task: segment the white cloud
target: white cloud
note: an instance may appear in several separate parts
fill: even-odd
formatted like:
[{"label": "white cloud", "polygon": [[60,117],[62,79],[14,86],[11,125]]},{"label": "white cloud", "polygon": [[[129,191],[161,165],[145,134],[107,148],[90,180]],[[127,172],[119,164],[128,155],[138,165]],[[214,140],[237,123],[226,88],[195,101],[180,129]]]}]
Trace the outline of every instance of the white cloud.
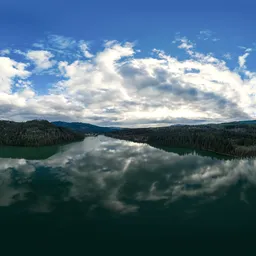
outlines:
[{"label": "white cloud", "polygon": [[244,46],[239,46],[237,47],[243,50],[245,50],[245,52],[251,52],[252,50],[252,48],[248,48]]},{"label": "white cloud", "polygon": [[[117,120],[122,123],[132,123],[141,122],[150,123],[155,121],[164,123],[173,120],[187,118],[196,120],[212,118],[216,119],[237,117],[246,119],[250,113],[245,112],[248,102],[248,93],[240,91],[243,82],[238,74],[229,70],[224,62],[215,58],[211,55],[205,55],[194,51],[189,41],[183,38],[179,47],[189,51],[193,59],[182,61],[167,55],[162,51],[153,50],[158,54],[158,58],[149,58],[137,59],[133,57],[135,52],[131,44],[120,45],[116,42],[107,42],[105,50],[97,54],[92,63],[79,61],[69,64],[65,62],[60,63],[60,69],[67,80],[59,82],[58,86],[64,88],[66,93],[81,103],[87,102],[87,109],[81,114],[85,119],[88,115],[88,110],[93,109],[92,117],[96,120],[107,120],[109,115],[109,120]],[[195,69],[200,71],[196,73],[187,71]]]},{"label": "white cloud", "polygon": [[27,65],[23,63],[17,62],[7,57],[0,57],[0,92],[4,93],[9,92],[10,94],[13,82],[13,79],[17,77],[21,78],[25,78],[29,76],[30,74],[31,73],[25,70],[27,66]]},{"label": "white cloud", "polygon": [[16,54],[23,55],[21,56],[26,56],[26,53],[18,49],[14,49],[13,52]]},{"label": "white cloud", "polygon": [[232,57],[230,53],[225,53],[223,56],[225,59],[230,60],[232,59]]},{"label": "white cloud", "polygon": [[36,68],[38,71],[51,68],[55,63],[55,61],[54,60],[50,60],[55,56],[53,54],[48,51],[40,50],[35,50],[33,51],[29,51],[26,56],[30,60],[35,64]]},{"label": "white cloud", "polygon": [[198,38],[200,39],[207,40],[211,37],[212,37],[213,33],[211,30],[203,30],[199,32]]},{"label": "white cloud", "polygon": [[241,56],[238,57],[238,61],[240,69],[241,68],[246,68],[246,65],[245,65],[247,57],[251,54],[249,53],[253,50],[250,48],[239,47],[245,50],[245,53]]},{"label": "white cloud", "polygon": [[44,44],[42,43],[35,43],[34,42],[33,47],[38,48],[44,49],[42,48],[44,48]]},{"label": "white cloud", "polygon": [[53,47],[54,47],[64,50],[62,49],[72,48],[76,46],[76,41],[73,39],[72,38],[58,35],[50,35],[48,38],[48,43]]},{"label": "white cloud", "polygon": [[4,50],[0,50],[0,55],[5,56],[5,55],[9,55],[10,53],[10,49],[2,49]]},{"label": "white cloud", "polygon": [[216,42],[220,40],[220,39],[214,36],[216,34],[212,31],[207,29],[208,30],[204,30],[200,31],[198,36],[197,37],[198,39],[206,41],[207,40],[213,40],[211,41]]},{"label": "white cloud", "polygon": [[89,47],[87,43],[83,41],[81,41],[79,45],[80,48],[83,54],[86,58],[92,58],[93,56],[94,55],[89,52]]},{"label": "white cloud", "polygon": [[[53,75],[57,81],[49,91],[42,95],[32,88],[28,79],[28,84],[17,82],[15,77],[25,78],[30,74],[28,64],[18,62],[4,57],[0,63],[0,77],[2,77],[0,100],[0,118],[9,118],[15,120],[38,118],[45,118],[51,120],[60,120],[89,122],[101,125],[132,126],[166,125],[175,123],[214,122],[255,118],[256,116],[255,109],[256,105],[255,100],[256,90],[254,86],[256,79],[255,73],[245,69],[245,60],[247,55],[240,59],[240,68],[233,70],[229,68],[224,60],[216,58],[213,53],[205,54],[199,52],[191,41],[183,37],[175,40],[179,48],[186,51],[188,55],[187,59],[181,60],[171,54],[167,54],[162,50],[154,49],[149,56],[138,57],[136,54],[138,51],[133,43],[113,41],[105,41],[104,48],[92,55],[89,50],[87,44],[82,47],[85,52],[85,58],[79,57],[73,60],[67,59],[65,53],[58,62],[58,76]],[[47,70],[53,66],[52,53],[45,50],[27,52],[27,57],[36,64],[37,70]],[[74,42],[69,38],[63,46]],[[77,51],[81,46],[81,42],[77,42]],[[18,89],[11,93],[14,85]],[[245,55],[251,52],[245,50]]]},{"label": "white cloud", "polygon": [[195,44],[194,44],[189,40],[185,37],[181,38],[177,37],[175,41],[173,41],[174,43],[178,42],[182,43],[178,46],[178,48],[183,49],[185,49],[188,54],[191,55],[192,55],[192,49],[194,48]]}]

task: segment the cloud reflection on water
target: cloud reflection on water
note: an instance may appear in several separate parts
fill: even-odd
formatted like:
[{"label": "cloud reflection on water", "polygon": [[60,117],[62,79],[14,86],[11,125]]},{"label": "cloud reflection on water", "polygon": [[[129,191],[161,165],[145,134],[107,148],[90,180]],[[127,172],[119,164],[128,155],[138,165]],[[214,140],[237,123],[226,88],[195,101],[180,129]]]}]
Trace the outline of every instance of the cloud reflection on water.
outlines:
[{"label": "cloud reflection on water", "polygon": [[[193,198],[198,197],[208,200],[212,198],[218,198],[224,195],[230,187],[239,181],[243,181],[247,187],[254,186],[256,182],[256,160],[250,159],[222,160],[214,158],[201,156],[194,153],[182,155],[153,148],[148,145],[130,142],[100,136],[87,138],[82,142],[74,143],[61,148],[60,152],[45,160],[6,159],[0,158],[0,206],[12,205],[18,201],[27,201],[33,193],[36,197],[29,207],[36,211],[49,211],[54,209],[56,202],[68,202],[73,199],[82,203],[90,202],[91,210],[100,207],[121,213],[129,213],[138,211],[142,202],[162,202],[163,207],[167,207],[172,203],[183,198]],[[241,199],[250,203],[246,198],[246,191],[241,190]],[[45,181],[38,183],[44,173],[48,175]],[[35,190],[35,185],[40,184],[41,190]]]}]

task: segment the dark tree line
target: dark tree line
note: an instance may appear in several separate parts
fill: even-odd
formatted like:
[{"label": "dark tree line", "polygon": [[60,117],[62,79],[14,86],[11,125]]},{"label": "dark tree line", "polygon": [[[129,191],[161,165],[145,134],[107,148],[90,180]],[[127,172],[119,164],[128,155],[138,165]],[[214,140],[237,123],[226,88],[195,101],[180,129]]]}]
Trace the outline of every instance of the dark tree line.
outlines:
[{"label": "dark tree line", "polygon": [[198,149],[199,150],[204,150],[211,151],[222,154],[240,157],[252,157],[256,156],[256,124],[226,123],[228,124],[195,125],[185,125],[154,128],[124,129],[105,134],[108,136],[128,140],[147,143],[151,145],[160,146],[181,147]]},{"label": "dark tree line", "polygon": [[82,140],[84,137],[84,135],[75,132],[66,128],[61,127],[57,127],[57,126],[45,120],[31,120],[33,121],[22,122],[0,121],[0,145],[21,146],[40,146],[60,144],[70,142]]}]

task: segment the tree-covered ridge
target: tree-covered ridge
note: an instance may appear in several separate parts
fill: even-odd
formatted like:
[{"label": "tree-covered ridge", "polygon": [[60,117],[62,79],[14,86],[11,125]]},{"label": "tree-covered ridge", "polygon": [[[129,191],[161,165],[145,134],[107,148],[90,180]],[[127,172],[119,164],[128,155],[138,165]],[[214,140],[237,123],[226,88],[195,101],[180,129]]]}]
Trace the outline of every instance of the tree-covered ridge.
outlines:
[{"label": "tree-covered ridge", "polygon": [[31,120],[33,121],[22,122],[4,121],[0,121],[0,145],[19,146],[40,146],[53,145],[65,143],[82,140],[84,137],[84,135],[75,132],[69,129],[61,127],[57,127],[57,126],[45,120]]},{"label": "tree-covered ridge", "polygon": [[239,157],[252,157],[256,156],[256,124],[250,123],[245,123],[233,122],[235,123],[200,125],[184,125],[154,128],[123,129],[123,130],[107,133],[106,136],[138,142],[144,142],[152,145],[176,147],[184,147],[202,150],[212,151],[217,153]]}]

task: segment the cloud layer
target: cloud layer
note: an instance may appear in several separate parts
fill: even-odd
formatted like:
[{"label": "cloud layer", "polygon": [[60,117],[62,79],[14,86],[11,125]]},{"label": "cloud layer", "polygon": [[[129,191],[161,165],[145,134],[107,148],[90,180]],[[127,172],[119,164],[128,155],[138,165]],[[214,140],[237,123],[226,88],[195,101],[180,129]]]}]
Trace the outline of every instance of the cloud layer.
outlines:
[{"label": "cloud layer", "polygon": [[[196,50],[196,44],[183,37],[178,37],[173,41],[177,46],[177,50],[184,51],[187,57],[182,60],[159,49],[153,49],[151,53],[146,53],[137,48],[134,43],[113,41],[105,41],[103,47],[94,52],[90,49],[91,43],[55,35],[51,35],[45,40],[35,43],[32,48],[25,51],[6,49],[1,50],[0,63],[0,119],[24,120],[38,118],[53,120],[80,121],[102,125],[129,126],[165,125],[174,123],[215,122],[255,118],[255,109],[256,105],[255,96],[256,90],[254,85],[256,80],[256,73],[248,70],[245,62],[252,52],[251,48],[245,48],[237,60],[237,68],[233,69],[229,68],[225,60],[215,57],[212,53],[204,54]],[[38,88],[38,79],[43,81],[41,87],[50,76],[54,80],[44,94]],[[199,35],[210,36],[209,31],[204,31]],[[232,55],[228,54],[229,60]]]}]

